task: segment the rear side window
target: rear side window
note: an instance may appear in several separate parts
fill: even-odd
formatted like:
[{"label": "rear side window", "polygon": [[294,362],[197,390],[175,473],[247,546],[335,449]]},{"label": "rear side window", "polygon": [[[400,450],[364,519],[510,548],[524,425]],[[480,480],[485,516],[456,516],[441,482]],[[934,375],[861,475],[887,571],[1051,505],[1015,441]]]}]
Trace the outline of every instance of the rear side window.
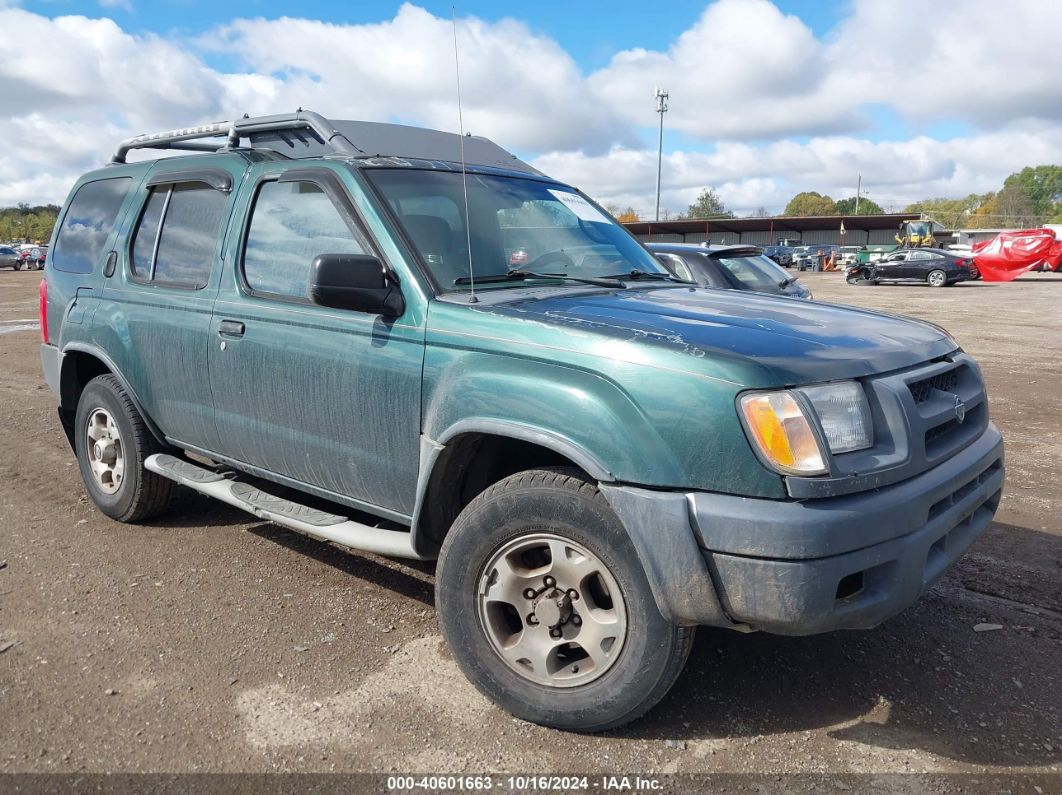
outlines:
[{"label": "rear side window", "polygon": [[228,197],[220,191],[199,182],[159,186],[153,188],[134,235],[131,262],[133,274],[139,279],[159,284],[200,289],[208,284]]},{"label": "rear side window", "polygon": [[323,254],[368,254],[366,245],[356,237],[339,210],[319,185],[308,181],[288,182],[266,182],[261,187],[255,202],[248,231],[243,260],[244,279],[253,291],[295,298],[308,298],[308,282],[310,265],[317,256]]},{"label": "rear side window", "polygon": [[108,239],[115,225],[119,211],[131,184],[131,178],[124,177],[94,181],[81,186],[70,201],[53,250],[50,255],[50,267],[60,271],[85,274],[91,273],[98,262]]}]

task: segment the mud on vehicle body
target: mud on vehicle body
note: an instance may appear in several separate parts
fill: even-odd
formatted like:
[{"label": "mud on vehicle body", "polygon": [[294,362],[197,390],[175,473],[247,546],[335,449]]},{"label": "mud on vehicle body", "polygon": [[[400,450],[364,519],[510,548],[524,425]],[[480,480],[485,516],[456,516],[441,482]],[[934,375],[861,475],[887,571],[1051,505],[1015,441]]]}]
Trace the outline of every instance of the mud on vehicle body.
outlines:
[{"label": "mud on vehicle body", "polygon": [[[673,279],[652,255],[585,195],[540,173],[488,141],[392,125],[335,121],[302,111],[139,137],[122,143],[111,166],[86,174],[74,187],[56,225],[41,293],[42,365],[91,498],[118,521],[144,521],[168,508],[183,485],[295,530],[353,549],[438,560],[435,597],[442,629],[464,673],[487,695],[519,717],[571,730],[602,730],[634,720],[661,699],[682,669],[696,625],[797,634],[874,626],[909,605],[967,548],[993,517],[1003,484],[1002,441],[991,422],[979,368],[945,331],[928,324],[842,307],[698,287]],[[186,157],[126,164],[125,154],[135,148],[196,149]]]}]

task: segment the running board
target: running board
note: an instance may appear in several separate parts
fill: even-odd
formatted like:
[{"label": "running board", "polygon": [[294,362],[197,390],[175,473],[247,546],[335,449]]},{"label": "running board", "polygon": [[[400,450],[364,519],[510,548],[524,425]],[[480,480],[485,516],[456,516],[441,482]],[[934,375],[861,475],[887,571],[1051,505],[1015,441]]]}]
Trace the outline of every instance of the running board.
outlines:
[{"label": "running board", "polygon": [[145,468],[189,488],[243,510],[263,519],[318,539],[353,549],[394,557],[424,559],[412,549],[411,533],[377,528],[272,495],[250,484],[236,481],[224,475],[167,454],[154,454],[145,459]]}]

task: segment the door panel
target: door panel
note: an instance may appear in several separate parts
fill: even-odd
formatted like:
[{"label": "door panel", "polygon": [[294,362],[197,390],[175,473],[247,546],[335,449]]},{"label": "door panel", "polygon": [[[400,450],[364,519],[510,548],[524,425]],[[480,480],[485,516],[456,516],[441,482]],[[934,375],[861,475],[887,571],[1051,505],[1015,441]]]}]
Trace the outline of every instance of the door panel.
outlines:
[{"label": "door panel", "polygon": [[[129,218],[130,232],[119,239],[134,242],[118,251],[113,275],[104,281],[104,300],[98,305],[94,327],[111,338],[103,342],[149,415],[166,436],[210,450],[218,443],[212,396],[206,370],[212,309],[219,278],[218,256],[223,244],[221,240],[232,206],[233,196],[200,183],[169,183],[140,187],[139,210]],[[233,175],[243,175],[241,166]],[[164,169],[151,172],[157,177]]]},{"label": "door panel", "polygon": [[[327,190],[318,191],[310,168],[298,166],[298,184],[286,190],[276,180],[288,166],[268,163],[253,170],[244,199],[253,206],[245,233],[247,262],[239,248],[230,255],[238,278],[227,279],[219,294],[211,323],[209,366],[220,443],[217,453],[326,491],[362,505],[405,517],[412,514],[418,470],[423,329],[405,316],[386,322],[379,316],[315,306],[297,292],[305,286],[303,274],[316,254],[352,252],[378,253],[349,208]],[[320,167],[322,180],[335,179],[328,167]]]}]

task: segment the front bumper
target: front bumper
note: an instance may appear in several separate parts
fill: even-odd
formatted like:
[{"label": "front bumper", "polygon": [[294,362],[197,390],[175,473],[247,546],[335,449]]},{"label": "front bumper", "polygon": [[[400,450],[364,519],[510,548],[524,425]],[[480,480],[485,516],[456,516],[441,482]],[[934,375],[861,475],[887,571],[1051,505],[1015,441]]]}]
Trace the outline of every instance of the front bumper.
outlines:
[{"label": "front bumper", "polygon": [[991,423],[979,438],[958,454],[916,477],[872,491],[820,499],[777,501],[705,493],[677,494],[602,484],[602,491],[631,535],[663,615],[676,623],[742,627],[789,635],[809,635],[837,629],[870,628],[910,606],[960,556],[990,523],[1000,501],[1004,478],[1002,437]]}]

